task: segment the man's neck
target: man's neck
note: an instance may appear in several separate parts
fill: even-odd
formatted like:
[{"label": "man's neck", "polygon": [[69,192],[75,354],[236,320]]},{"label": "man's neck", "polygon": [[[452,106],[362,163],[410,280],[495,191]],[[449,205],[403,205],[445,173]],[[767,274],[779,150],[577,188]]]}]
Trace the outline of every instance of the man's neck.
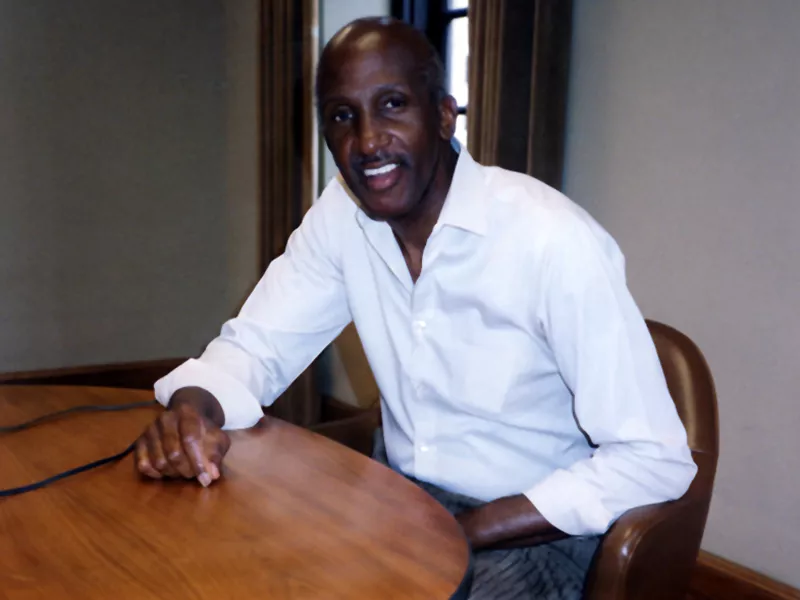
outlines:
[{"label": "man's neck", "polygon": [[419,203],[415,211],[400,219],[390,220],[389,224],[404,252],[421,254],[438,220],[450,189],[459,154],[449,145],[442,155],[424,199]]}]

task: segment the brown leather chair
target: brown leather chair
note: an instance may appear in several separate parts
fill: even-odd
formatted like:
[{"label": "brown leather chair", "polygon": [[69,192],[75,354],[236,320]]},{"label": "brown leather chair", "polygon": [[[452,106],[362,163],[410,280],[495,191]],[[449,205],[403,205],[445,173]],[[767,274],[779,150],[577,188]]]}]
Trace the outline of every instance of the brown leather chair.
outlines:
[{"label": "brown leather chair", "polygon": [[681,419],[685,426],[698,472],[687,493],[677,501],[634,509],[625,514],[613,525],[605,536],[588,577],[585,598],[589,600],[683,600],[686,596],[702,538],[711,498],[719,451],[717,401],[712,375],[700,350],[686,335],[664,324],[648,320],[647,324],[653,337],[669,388]]},{"label": "brown leather chair", "polygon": [[[605,535],[588,576],[585,596],[586,600],[681,600],[685,598],[700,545],[710,502],[718,455],[718,428],[716,396],[712,376],[702,353],[689,338],[672,327],[653,321],[647,321],[665,374],[668,386],[687,431],[689,444],[698,467],[698,473],[686,494],[677,501],[634,509],[622,516]],[[380,421],[379,409],[375,408],[345,419],[335,420],[312,429],[366,453],[370,452],[373,431]],[[502,547],[523,546],[527,540],[522,539],[505,542]]]}]

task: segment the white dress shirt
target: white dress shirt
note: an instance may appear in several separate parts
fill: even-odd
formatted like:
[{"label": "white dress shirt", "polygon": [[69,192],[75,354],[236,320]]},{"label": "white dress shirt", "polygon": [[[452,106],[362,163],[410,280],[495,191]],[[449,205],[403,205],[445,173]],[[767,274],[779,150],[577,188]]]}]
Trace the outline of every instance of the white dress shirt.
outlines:
[{"label": "white dress shirt", "polygon": [[285,254],[273,261],[236,318],[228,321],[198,360],[193,358],[156,383],[156,398],[165,405],[175,390],[189,385],[205,388],[221,402],[227,429],[251,427],[262,417],[261,405],[271,404],[352,319],[355,324],[380,389],[385,441],[390,464],[400,471],[448,490],[487,500],[524,493],[552,525],[571,535],[600,534],[627,509],[681,497],[696,473],[684,430],[668,391],[652,339],[625,282],[623,257],[613,239],[582,209],[555,190],[528,176],[478,164],[462,149],[447,200],[424,250],[422,272],[414,284],[389,224],[368,219],[337,178],[330,183],[289,240]]}]

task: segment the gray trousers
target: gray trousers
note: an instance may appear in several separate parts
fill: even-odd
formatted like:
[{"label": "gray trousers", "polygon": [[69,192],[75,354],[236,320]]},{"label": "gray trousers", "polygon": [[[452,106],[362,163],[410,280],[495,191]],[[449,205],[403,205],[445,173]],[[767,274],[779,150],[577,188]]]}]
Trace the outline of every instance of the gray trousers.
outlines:
[{"label": "gray trousers", "polygon": [[[473,557],[473,582],[469,600],[578,600],[582,598],[585,578],[601,538],[593,537],[574,537],[532,547],[476,552]],[[463,495],[443,490],[429,483],[409,478],[431,495],[452,514],[480,506],[483,502]],[[388,466],[382,430],[378,429],[375,434],[373,459]]]}]

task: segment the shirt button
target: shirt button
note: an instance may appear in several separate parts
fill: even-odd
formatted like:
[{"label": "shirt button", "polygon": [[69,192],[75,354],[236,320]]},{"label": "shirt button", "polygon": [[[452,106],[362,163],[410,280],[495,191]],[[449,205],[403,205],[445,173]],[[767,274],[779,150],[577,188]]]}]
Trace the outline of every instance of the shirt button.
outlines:
[{"label": "shirt button", "polygon": [[429,447],[425,445],[421,445],[423,446],[420,446],[420,451],[423,453],[425,453],[429,451]]},{"label": "shirt button", "polygon": [[421,320],[416,320],[418,321],[414,321],[414,325],[415,329],[418,333],[420,333],[426,328],[427,324],[425,321]]}]

